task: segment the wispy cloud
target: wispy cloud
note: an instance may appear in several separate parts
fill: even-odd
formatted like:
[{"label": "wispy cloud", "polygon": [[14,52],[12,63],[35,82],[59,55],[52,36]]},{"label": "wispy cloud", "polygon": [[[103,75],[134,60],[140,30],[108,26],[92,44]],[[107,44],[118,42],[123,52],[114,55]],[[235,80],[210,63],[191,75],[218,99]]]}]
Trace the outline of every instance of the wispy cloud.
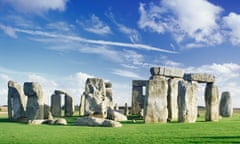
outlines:
[{"label": "wispy cloud", "polygon": [[110,41],[100,40],[89,39],[78,36],[66,35],[51,33],[43,31],[26,30],[24,29],[15,28],[15,31],[18,32],[27,34],[37,36],[42,36],[48,38],[56,38],[60,39],[73,41],[85,43],[100,45],[113,46],[129,48],[138,49],[146,50],[151,51],[155,51],[167,53],[176,53],[178,52],[174,51],[163,49],[156,47],[151,46],[142,44],[138,44],[126,43]]},{"label": "wispy cloud", "polygon": [[106,14],[109,19],[118,27],[119,31],[127,35],[132,43],[136,43],[140,41],[141,40],[141,36],[140,34],[136,29],[130,28],[124,25],[117,22],[112,12],[110,12]]},{"label": "wispy cloud", "polygon": [[13,7],[13,8],[19,12],[26,13],[33,13],[40,14],[49,10],[55,10],[64,11],[66,7],[67,1],[69,0],[50,0],[52,1],[44,0],[39,0],[35,1],[29,0],[2,0],[0,3],[7,4],[8,4]]},{"label": "wispy cloud", "polygon": [[17,36],[15,30],[11,27],[0,24],[0,29],[3,30],[4,33],[8,35],[8,36],[13,38],[17,38]]},{"label": "wispy cloud", "polygon": [[89,20],[76,20],[76,22],[82,26],[84,30],[88,31],[89,32],[101,35],[104,35],[112,33],[110,28],[107,24],[100,20],[100,18],[94,15],[94,14],[92,15],[91,15]]},{"label": "wispy cloud", "polygon": [[123,77],[131,78],[136,79],[142,79],[142,77],[136,73],[135,73],[131,71],[119,69],[114,69],[112,72],[113,74]]}]

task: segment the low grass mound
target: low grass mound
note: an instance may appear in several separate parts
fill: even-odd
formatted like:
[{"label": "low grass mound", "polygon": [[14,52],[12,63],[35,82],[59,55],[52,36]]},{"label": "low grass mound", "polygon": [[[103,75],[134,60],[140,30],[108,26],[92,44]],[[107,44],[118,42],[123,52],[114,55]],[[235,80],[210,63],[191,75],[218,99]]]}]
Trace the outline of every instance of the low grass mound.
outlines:
[{"label": "low grass mound", "polygon": [[[218,122],[204,122],[204,116],[203,112],[201,112],[197,122],[191,124],[172,122],[165,124],[144,124],[142,119],[138,117],[134,116],[127,117],[131,120],[122,122],[123,127],[119,128],[99,127],[73,126],[73,123],[78,116],[68,117],[66,118],[68,122],[68,126],[38,125],[28,125],[24,123],[9,122],[6,116],[0,115],[0,143],[22,144],[26,144],[30,143],[35,144],[67,144],[72,144],[76,143],[80,144],[88,143],[86,144],[95,143],[113,144],[118,143],[133,143],[137,144],[156,143],[221,143],[240,143],[240,114],[235,112],[232,118],[223,118]],[[132,119],[137,121],[133,123]]]}]

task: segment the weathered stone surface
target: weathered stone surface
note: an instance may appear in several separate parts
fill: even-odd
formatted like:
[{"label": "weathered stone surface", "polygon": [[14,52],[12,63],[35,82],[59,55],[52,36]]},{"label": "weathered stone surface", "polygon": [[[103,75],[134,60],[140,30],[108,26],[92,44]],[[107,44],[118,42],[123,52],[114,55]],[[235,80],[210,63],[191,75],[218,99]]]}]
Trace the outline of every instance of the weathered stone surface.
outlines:
[{"label": "weathered stone surface", "polygon": [[82,101],[81,104],[80,109],[84,109],[84,114],[85,116],[92,115],[96,115],[100,116],[101,114],[101,117],[106,118],[107,114],[107,110],[106,97],[105,83],[104,83],[103,79],[95,78],[89,78],[86,80],[85,91],[82,96],[84,101],[84,104]]},{"label": "weathered stone surface", "polygon": [[46,104],[44,104],[44,119],[48,119],[50,111],[50,106]]},{"label": "weathered stone surface", "polygon": [[26,109],[26,115],[29,120],[33,120],[40,119],[40,120],[44,118],[44,109],[43,94],[42,89],[39,83],[31,82],[25,82],[24,85],[24,94],[28,96],[27,104]]},{"label": "weathered stone surface", "polygon": [[51,99],[51,112],[54,117],[60,117],[61,115],[61,95],[57,94],[52,94]]},{"label": "weathered stone surface", "polygon": [[25,95],[23,94],[23,90],[21,85],[13,81],[9,81],[8,84],[8,118],[11,120],[18,120],[24,117],[25,117],[25,107],[26,109]]},{"label": "weathered stone surface", "polygon": [[184,75],[184,71],[180,69],[173,68],[161,67],[152,67],[150,70],[150,71],[152,75],[152,76],[159,75],[167,77],[178,78],[182,78]]},{"label": "weathered stone surface", "polygon": [[107,118],[115,121],[126,121],[127,119],[127,117],[123,114],[117,111],[110,108],[108,110],[108,114]]},{"label": "weathered stone surface", "polygon": [[81,117],[83,118],[79,118],[75,121],[74,125],[81,126],[95,126],[110,127],[122,127],[122,124],[118,122],[106,119],[93,117]]},{"label": "weathered stone surface", "polygon": [[166,80],[164,79],[160,79],[162,80],[149,80],[148,84],[147,85],[145,101],[144,108],[144,122],[147,123],[166,123],[167,121],[168,114],[167,105],[167,95],[168,85]]},{"label": "weathered stone surface", "polygon": [[37,119],[33,120],[29,120],[28,123],[30,125],[40,125],[44,123],[47,123],[48,121],[49,120],[41,119]]},{"label": "weathered stone surface", "polygon": [[64,98],[65,98],[64,114],[66,116],[72,116],[74,112],[74,108],[73,101],[72,97],[68,94],[66,93]]},{"label": "weathered stone surface", "polygon": [[197,92],[198,88],[197,83],[184,81],[179,81],[178,86],[178,120],[179,122],[192,123],[196,122],[197,118],[197,112],[198,114],[197,105]]},{"label": "weathered stone surface", "polygon": [[105,82],[106,97],[105,100],[106,106],[109,107],[113,108],[113,104],[112,91],[112,84],[109,82]]},{"label": "weathered stone surface", "polygon": [[80,102],[79,113],[80,116],[84,116],[85,112],[85,95],[86,97],[85,91],[81,96]]},{"label": "weathered stone surface", "polygon": [[191,81],[196,81],[200,83],[214,83],[215,81],[215,76],[210,74],[204,73],[187,73],[185,74],[184,75],[184,80]]},{"label": "weathered stone surface", "polygon": [[205,97],[206,111],[205,120],[208,121],[218,121],[219,119],[219,98],[218,87],[212,84],[207,84],[205,90]]},{"label": "weathered stone surface", "polygon": [[179,80],[182,80],[178,78],[172,78],[174,79],[169,79],[168,82],[168,93],[167,97],[168,105],[167,103],[168,111],[168,119],[169,121],[173,121],[178,120],[178,84]]},{"label": "weathered stone surface", "polygon": [[227,92],[223,92],[221,96],[220,105],[220,115],[224,117],[231,117],[233,112],[232,101],[230,92],[226,91]]},{"label": "weathered stone surface", "polygon": [[133,80],[132,83],[132,110],[131,110],[133,115],[139,115],[142,109],[144,109],[144,104],[145,94],[143,92],[143,87],[145,87],[146,89],[147,81],[145,80]]}]

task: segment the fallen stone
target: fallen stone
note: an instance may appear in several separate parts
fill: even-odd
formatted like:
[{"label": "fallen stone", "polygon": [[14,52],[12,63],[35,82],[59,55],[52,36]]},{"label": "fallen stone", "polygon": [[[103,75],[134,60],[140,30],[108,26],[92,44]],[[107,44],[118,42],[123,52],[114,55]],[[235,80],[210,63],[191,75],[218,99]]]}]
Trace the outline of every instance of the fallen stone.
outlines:
[{"label": "fallen stone", "polygon": [[191,81],[196,81],[200,83],[214,83],[215,81],[215,76],[210,74],[204,73],[187,73],[185,74],[184,75],[184,80]]},{"label": "fallen stone", "polygon": [[184,74],[184,71],[180,69],[173,68],[161,67],[152,67],[150,70],[150,71],[152,75],[152,76],[159,75],[167,77],[178,78],[183,78]]},{"label": "fallen stone", "polygon": [[28,124],[33,125],[40,125],[44,123],[48,122],[48,120],[40,119],[42,120],[39,119],[37,120],[28,120]]},{"label": "fallen stone", "polygon": [[82,118],[78,118],[75,122],[74,125],[79,126],[94,126],[92,127],[96,126],[109,127],[122,127],[122,124],[119,122],[114,121],[106,119],[93,117],[80,117]]},{"label": "fallen stone", "polygon": [[108,114],[107,118],[108,118],[115,121],[126,121],[127,119],[127,117],[123,114],[115,110],[109,108],[108,111],[108,112],[107,116]]},{"label": "fallen stone", "polygon": [[224,92],[223,92],[221,96],[220,105],[220,115],[223,117],[231,117],[233,113],[232,102],[231,96],[230,92],[226,92],[228,91]]},{"label": "fallen stone", "polygon": [[56,118],[54,122],[55,125],[67,125],[67,123],[66,119],[62,118]]}]

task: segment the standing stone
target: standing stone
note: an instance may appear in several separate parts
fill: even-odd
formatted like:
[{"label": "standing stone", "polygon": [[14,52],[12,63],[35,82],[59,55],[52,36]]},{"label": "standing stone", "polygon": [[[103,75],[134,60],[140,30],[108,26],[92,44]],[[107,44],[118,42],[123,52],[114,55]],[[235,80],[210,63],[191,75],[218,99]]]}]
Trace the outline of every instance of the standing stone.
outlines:
[{"label": "standing stone", "polygon": [[105,101],[106,97],[105,83],[104,83],[103,79],[95,78],[89,78],[86,80],[86,84],[85,91],[83,94],[84,96],[84,104],[82,104],[83,102],[81,102],[80,110],[83,106],[85,116],[90,115],[105,118],[107,117],[107,105]]},{"label": "standing stone", "polygon": [[25,115],[25,106],[26,108],[25,99],[25,95],[23,94],[23,90],[21,85],[15,82],[11,81],[9,81],[8,84],[8,116],[10,120],[19,120],[19,119],[24,117]]},{"label": "standing stone", "polygon": [[144,103],[145,95],[143,89],[144,86],[146,89],[147,81],[145,80],[133,80],[132,83],[132,109],[131,111],[133,115],[139,115],[141,112],[143,108],[144,110]]},{"label": "standing stone", "polygon": [[220,115],[224,117],[231,117],[233,113],[232,102],[231,96],[230,92],[226,91],[227,92],[223,92],[221,96],[220,105]]},{"label": "standing stone", "polygon": [[39,83],[31,82],[25,82],[24,85],[24,94],[28,97],[26,109],[26,115],[29,120],[33,120],[42,119],[44,118],[44,109],[43,94],[42,89]]},{"label": "standing stone", "polygon": [[127,116],[129,112],[128,108],[128,104],[126,102],[125,104],[124,111],[124,115],[126,115]]},{"label": "standing stone", "polygon": [[80,116],[84,116],[85,112],[84,113],[85,109],[85,97],[86,95],[84,91],[83,94],[81,96],[80,105],[79,110],[79,114]]},{"label": "standing stone", "polygon": [[219,100],[218,87],[211,83],[207,83],[205,90],[205,97],[206,111],[205,120],[208,121],[218,121],[219,119]]},{"label": "standing stone", "polygon": [[53,94],[51,97],[51,112],[54,117],[60,117],[61,115],[61,95],[57,94]]},{"label": "standing stone", "polygon": [[176,78],[170,78],[168,81],[168,93],[167,97],[168,103],[168,120],[173,121],[178,120],[178,83],[180,79]]},{"label": "standing stone", "polygon": [[197,105],[197,90],[198,88],[197,83],[193,82],[181,81],[179,81],[178,86],[178,120],[179,122],[192,123],[196,122],[197,118],[197,112],[198,114]]},{"label": "standing stone", "polygon": [[106,106],[109,107],[113,108],[113,104],[112,91],[112,84],[109,82],[105,82],[106,96],[106,100],[105,98],[106,104]]},{"label": "standing stone", "polygon": [[50,106],[46,104],[44,104],[44,119],[48,119],[49,117],[49,113],[51,113],[50,110]]},{"label": "standing stone", "polygon": [[67,116],[73,116],[74,110],[73,100],[71,96],[66,93],[65,94],[65,100],[64,115]]},{"label": "standing stone", "polygon": [[145,101],[144,106],[144,122],[147,123],[166,123],[167,121],[168,114],[167,105],[167,94],[168,86],[167,82],[163,77],[162,79],[154,80],[149,80],[148,84],[147,84]]}]

